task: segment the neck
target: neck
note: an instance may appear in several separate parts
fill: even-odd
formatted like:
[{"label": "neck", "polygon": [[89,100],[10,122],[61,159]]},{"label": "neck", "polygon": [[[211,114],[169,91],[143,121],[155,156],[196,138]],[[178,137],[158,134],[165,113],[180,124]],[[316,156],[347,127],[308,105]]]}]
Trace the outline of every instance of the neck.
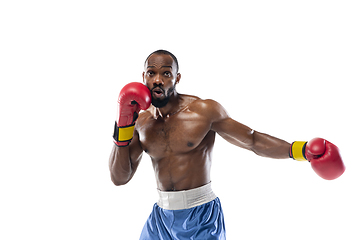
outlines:
[{"label": "neck", "polygon": [[180,110],[180,97],[179,95],[175,90],[173,94],[170,98],[169,102],[164,107],[160,108],[155,108],[154,106],[155,111],[154,112],[154,117],[157,118],[159,117],[164,118],[168,117],[176,113]]}]

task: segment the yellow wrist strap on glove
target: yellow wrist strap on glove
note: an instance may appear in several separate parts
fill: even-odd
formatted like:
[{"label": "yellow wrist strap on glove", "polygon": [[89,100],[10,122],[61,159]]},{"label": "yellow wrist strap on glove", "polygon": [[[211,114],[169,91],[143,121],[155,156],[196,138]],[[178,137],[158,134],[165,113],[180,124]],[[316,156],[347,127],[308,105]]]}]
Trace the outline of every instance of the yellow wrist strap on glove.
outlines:
[{"label": "yellow wrist strap on glove", "polygon": [[[119,143],[123,142],[124,144],[121,144],[121,146],[125,146],[129,144],[131,141],[132,140],[134,131],[135,123],[134,123],[131,125],[122,127],[118,127],[116,121],[115,123],[115,127],[113,137],[115,141]],[[128,144],[125,144],[126,142]]]},{"label": "yellow wrist strap on glove", "polygon": [[301,161],[307,161],[307,160],[305,156],[305,150],[307,142],[305,141],[296,141],[292,143],[290,147],[290,157],[294,159],[294,160]]},{"label": "yellow wrist strap on glove", "polygon": [[135,125],[131,125],[133,126],[121,127],[119,127],[118,141],[128,141],[132,139],[133,138],[133,134]]}]

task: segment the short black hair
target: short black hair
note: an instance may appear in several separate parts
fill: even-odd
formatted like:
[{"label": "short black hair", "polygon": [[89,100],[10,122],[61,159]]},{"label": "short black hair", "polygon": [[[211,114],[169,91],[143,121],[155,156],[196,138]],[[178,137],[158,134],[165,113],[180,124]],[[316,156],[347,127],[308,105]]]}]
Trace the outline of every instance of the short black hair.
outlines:
[{"label": "short black hair", "polygon": [[146,59],[144,64],[146,64],[147,59],[148,60],[151,55],[156,54],[161,54],[170,55],[173,59],[176,65],[177,71],[175,72],[178,72],[179,68],[179,66],[177,58],[170,52],[166,50],[160,49],[161,50],[157,50],[151,53]]}]

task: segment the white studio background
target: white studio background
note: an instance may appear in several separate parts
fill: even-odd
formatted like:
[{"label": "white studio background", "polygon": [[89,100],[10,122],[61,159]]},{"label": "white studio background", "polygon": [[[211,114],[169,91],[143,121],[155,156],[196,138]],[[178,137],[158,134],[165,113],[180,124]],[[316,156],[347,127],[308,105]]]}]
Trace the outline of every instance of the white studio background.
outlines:
[{"label": "white studio background", "polygon": [[125,186],[115,187],[109,179],[108,159],[112,146],[112,134],[116,111],[117,96],[122,86],[131,81],[141,81],[143,63],[148,54],[157,49],[168,49],[178,57],[182,78],[177,91],[216,100],[222,104],[233,118],[255,129],[288,141],[309,140],[314,137],[323,137],[336,144],[341,150],[347,169],[343,176],[333,181],[326,181],[317,176],[306,162],[262,158],[231,145],[218,137],[214,149],[212,175],[213,188],[223,204],[228,239],[316,239],[359,239],[360,212],[358,139],[359,131],[358,91],[360,58],[359,3],[355,1],[176,1],[1,1],[0,6],[0,102],[1,106],[0,149],[0,201],[1,239],[137,239],[157,197],[154,175],[149,157],[145,155],[132,181]]}]

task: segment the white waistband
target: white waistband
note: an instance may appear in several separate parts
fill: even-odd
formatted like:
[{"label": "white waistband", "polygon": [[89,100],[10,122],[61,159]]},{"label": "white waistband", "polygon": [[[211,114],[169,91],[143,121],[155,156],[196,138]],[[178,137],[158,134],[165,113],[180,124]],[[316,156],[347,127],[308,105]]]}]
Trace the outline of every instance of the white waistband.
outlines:
[{"label": "white waistband", "polygon": [[209,202],[215,199],[216,197],[211,187],[211,183],[206,184],[206,185],[193,189],[182,191],[162,191],[158,190],[159,196],[158,206],[164,209],[171,210],[189,209]]}]

